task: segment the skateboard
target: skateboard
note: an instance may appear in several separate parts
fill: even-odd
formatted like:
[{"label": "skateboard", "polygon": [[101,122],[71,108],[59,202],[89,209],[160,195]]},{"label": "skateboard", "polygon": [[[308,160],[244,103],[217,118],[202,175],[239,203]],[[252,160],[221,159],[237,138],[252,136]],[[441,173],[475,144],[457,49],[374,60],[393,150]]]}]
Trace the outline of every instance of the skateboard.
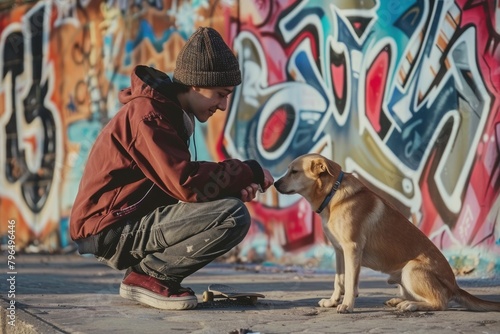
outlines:
[{"label": "skateboard", "polygon": [[266,298],[263,294],[245,291],[240,291],[230,286],[222,284],[212,284],[208,286],[208,290],[204,291],[203,296],[203,302],[210,302],[215,300],[213,299],[230,299],[235,300],[238,302],[247,303],[253,305],[255,305],[259,297],[260,298]]}]

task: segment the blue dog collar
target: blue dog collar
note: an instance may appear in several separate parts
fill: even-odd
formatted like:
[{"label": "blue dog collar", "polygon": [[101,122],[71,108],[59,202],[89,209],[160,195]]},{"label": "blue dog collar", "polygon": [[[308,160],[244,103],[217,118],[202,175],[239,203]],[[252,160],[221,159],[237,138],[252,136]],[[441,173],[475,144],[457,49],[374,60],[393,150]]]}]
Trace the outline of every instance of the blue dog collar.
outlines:
[{"label": "blue dog collar", "polygon": [[317,208],[316,213],[320,214],[330,201],[338,189],[342,181],[344,174],[341,170],[337,180],[332,188],[330,192],[325,198],[318,209]]}]

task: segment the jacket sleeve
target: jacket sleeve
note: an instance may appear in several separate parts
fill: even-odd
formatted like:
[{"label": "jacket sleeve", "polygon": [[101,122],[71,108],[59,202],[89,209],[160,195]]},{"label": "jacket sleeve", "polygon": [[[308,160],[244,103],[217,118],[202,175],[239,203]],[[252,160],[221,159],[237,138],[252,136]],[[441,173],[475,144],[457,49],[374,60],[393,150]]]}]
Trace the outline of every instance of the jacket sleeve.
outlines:
[{"label": "jacket sleeve", "polygon": [[129,149],[129,153],[143,173],[163,190],[171,196],[185,202],[193,202],[208,201],[231,196],[240,198],[240,191],[251,183],[263,184],[264,178],[263,170],[256,161],[250,160],[245,162],[235,159],[230,159],[219,162],[204,162],[192,161],[188,146],[169,122],[161,117],[145,119],[139,124],[135,138]]}]

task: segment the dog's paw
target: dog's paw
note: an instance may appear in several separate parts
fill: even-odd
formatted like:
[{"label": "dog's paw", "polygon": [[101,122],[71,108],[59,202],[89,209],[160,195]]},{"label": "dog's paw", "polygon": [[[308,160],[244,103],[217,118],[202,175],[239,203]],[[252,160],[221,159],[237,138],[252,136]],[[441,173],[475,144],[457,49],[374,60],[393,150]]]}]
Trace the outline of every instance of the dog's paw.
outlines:
[{"label": "dog's paw", "polygon": [[320,307],[329,308],[334,307],[338,305],[338,302],[335,301],[331,299],[321,299],[318,303],[318,304]]},{"label": "dog's paw", "polygon": [[403,299],[399,298],[393,298],[391,299],[386,301],[384,304],[391,307],[397,307],[397,305],[404,301]]},{"label": "dog's paw", "polygon": [[352,307],[348,307],[350,306],[343,304],[341,304],[337,306],[337,313],[351,313],[353,311]]},{"label": "dog's paw", "polygon": [[414,312],[419,310],[419,309],[418,305],[414,302],[410,301],[402,301],[397,305],[397,309],[401,311],[408,312]]}]

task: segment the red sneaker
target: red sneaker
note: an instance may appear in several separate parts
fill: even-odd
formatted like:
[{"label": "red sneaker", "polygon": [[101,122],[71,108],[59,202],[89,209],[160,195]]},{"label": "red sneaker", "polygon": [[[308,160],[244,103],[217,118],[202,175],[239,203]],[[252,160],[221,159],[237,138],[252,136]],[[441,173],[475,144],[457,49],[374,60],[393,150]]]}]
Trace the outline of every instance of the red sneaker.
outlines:
[{"label": "red sneaker", "polygon": [[148,275],[141,274],[131,271],[124,279],[120,286],[120,295],[124,298],[136,301],[160,309],[175,310],[194,309],[197,305],[197,298],[194,293],[190,288],[170,288],[166,283]]}]

